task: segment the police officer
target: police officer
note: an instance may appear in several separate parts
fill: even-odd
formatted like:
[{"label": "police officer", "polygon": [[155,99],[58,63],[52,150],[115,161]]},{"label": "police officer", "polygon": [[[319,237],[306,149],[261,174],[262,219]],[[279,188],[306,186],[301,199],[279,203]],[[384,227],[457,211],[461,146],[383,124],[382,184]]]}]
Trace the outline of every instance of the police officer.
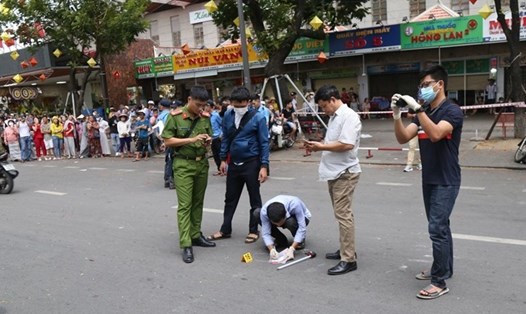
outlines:
[{"label": "police officer", "polygon": [[178,202],[178,225],[180,246],[183,250],[182,255],[184,263],[192,263],[194,259],[192,246],[214,247],[215,243],[207,240],[201,233],[201,226],[204,198],[208,177],[209,163],[206,157],[207,146],[211,144],[212,129],[208,113],[203,111],[209,97],[205,87],[195,86],[191,88],[187,105],[171,113],[167,120],[162,136],[167,147],[172,147],[174,152],[173,159],[173,170]]}]

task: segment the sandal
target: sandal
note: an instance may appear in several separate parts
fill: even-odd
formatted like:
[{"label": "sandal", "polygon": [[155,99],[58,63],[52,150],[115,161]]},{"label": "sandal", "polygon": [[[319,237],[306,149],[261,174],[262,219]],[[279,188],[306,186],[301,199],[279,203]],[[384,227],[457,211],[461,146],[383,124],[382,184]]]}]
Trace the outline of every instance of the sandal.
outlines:
[{"label": "sandal", "polygon": [[212,241],[218,240],[231,238],[231,235],[229,234],[223,234],[223,233],[219,231],[207,237],[207,240]]},{"label": "sandal", "polygon": [[417,294],[417,298],[430,300],[431,299],[435,299],[449,292],[449,290],[447,287],[441,288],[435,286],[431,284],[422,290]]},{"label": "sandal", "polygon": [[249,233],[246,237],[245,239],[245,243],[250,243],[248,244],[256,242],[259,238],[259,234],[257,233]]},{"label": "sandal", "polygon": [[431,275],[430,270],[426,270],[419,273],[415,276],[416,279],[421,280],[431,280],[432,276]]}]

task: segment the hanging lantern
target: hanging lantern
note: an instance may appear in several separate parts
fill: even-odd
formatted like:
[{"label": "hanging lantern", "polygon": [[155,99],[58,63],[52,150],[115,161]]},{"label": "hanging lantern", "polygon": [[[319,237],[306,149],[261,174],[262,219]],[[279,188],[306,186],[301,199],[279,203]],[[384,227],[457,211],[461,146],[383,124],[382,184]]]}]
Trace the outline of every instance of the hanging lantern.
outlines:
[{"label": "hanging lantern", "polygon": [[44,38],[46,35],[46,33],[41,23],[40,22],[36,22],[35,24],[34,22],[34,26],[36,30],[38,35],[40,38]]},{"label": "hanging lantern", "polygon": [[21,83],[19,82],[23,81],[24,78],[19,74],[18,74],[14,76],[13,75],[13,80],[17,83]]},{"label": "hanging lantern", "polygon": [[190,46],[189,48],[188,44],[185,43],[181,48],[182,51],[184,55],[186,55],[190,53],[191,51]]},{"label": "hanging lantern", "polygon": [[35,57],[31,57],[29,61],[29,64],[34,67],[35,66],[39,63],[38,62],[36,58]]},{"label": "hanging lantern", "polygon": [[471,3],[472,4],[474,5],[477,1],[478,0],[469,0]]},{"label": "hanging lantern", "polygon": [[2,4],[0,2],[0,13],[4,15],[8,15],[10,11],[10,9],[6,7]]},{"label": "hanging lantern", "polygon": [[22,61],[20,64],[23,69],[27,68],[29,67],[29,63],[26,61]]},{"label": "hanging lantern", "polygon": [[216,4],[213,0],[211,0],[204,5],[204,6],[208,13],[212,13],[218,10],[218,8]]},{"label": "hanging lantern", "polygon": [[116,79],[120,79],[121,77],[121,73],[118,71],[116,70],[112,72],[112,76]]},{"label": "hanging lantern", "polygon": [[39,76],[39,80],[43,81],[47,79],[46,75],[43,73]]},{"label": "hanging lantern", "polygon": [[14,51],[10,53],[10,55],[13,60],[17,60],[19,56],[19,53],[16,51]]},{"label": "hanging lantern", "polygon": [[328,60],[328,58],[324,52],[322,51],[321,51],[318,56],[317,59],[320,64],[322,64]]},{"label": "hanging lantern", "polygon": [[4,41],[6,46],[9,47],[13,46],[14,44],[15,46],[15,40],[12,38],[10,38]]},{"label": "hanging lantern", "polygon": [[58,48],[53,51],[53,55],[55,55],[55,57],[59,58],[62,54],[61,50],[59,50]]},{"label": "hanging lantern", "polygon": [[313,29],[317,30],[323,25],[323,21],[321,20],[316,16],[309,22],[309,23]]},{"label": "hanging lantern", "polygon": [[252,38],[252,34],[249,28],[247,26],[245,29],[246,38]]},{"label": "hanging lantern", "polygon": [[237,18],[233,20],[233,23],[237,26],[235,27],[239,27],[240,21],[239,17],[235,17]]},{"label": "hanging lantern", "polygon": [[1,33],[0,37],[4,42],[11,38],[11,35],[6,32],[2,32],[2,35]]},{"label": "hanging lantern", "polygon": [[479,10],[478,14],[485,19],[490,16],[493,12],[493,10],[486,4]]},{"label": "hanging lantern", "polygon": [[93,58],[90,58],[87,62],[87,63],[90,67],[94,67],[97,63]]}]

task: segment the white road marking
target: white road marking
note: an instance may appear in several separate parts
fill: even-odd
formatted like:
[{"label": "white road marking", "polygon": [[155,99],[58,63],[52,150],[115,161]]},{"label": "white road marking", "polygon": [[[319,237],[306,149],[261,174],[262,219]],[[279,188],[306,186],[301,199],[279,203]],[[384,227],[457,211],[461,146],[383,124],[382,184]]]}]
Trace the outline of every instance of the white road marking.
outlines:
[{"label": "white road marking", "polygon": [[67,194],[68,193],[57,192],[51,191],[39,190],[35,190],[37,191],[33,191],[36,193],[52,195],[59,196],[63,196]]},{"label": "white road marking", "polygon": [[480,187],[464,186],[460,186],[460,189],[463,190],[477,190],[482,191],[486,189],[485,187]]},{"label": "white road marking", "polygon": [[68,169],[77,169],[81,167],[76,166],[66,166],[63,168]]},{"label": "white road marking", "polygon": [[107,168],[96,167],[92,167],[87,169],[94,170],[107,170]]},{"label": "white road marking", "polygon": [[[222,214],[223,214],[223,210],[210,208],[203,208],[203,212],[215,213]],[[178,207],[178,205],[177,205],[170,207],[173,209],[177,209]]]},{"label": "white road marking", "polygon": [[123,172],[134,172],[137,170],[133,169],[116,169],[116,171]]},{"label": "white road marking", "polygon": [[273,177],[268,177],[272,180],[276,180],[289,181],[295,180],[295,178],[291,177],[277,177],[271,176]]},{"label": "white road marking", "polygon": [[524,189],[521,191],[526,193],[526,189]]},{"label": "white road marking", "polygon": [[164,171],[154,170],[150,170],[146,172],[149,172],[147,173],[158,174],[164,174]]},{"label": "white road marking", "polygon": [[55,168],[58,166],[54,165],[45,165],[42,167],[47,168]]},{"label": "white road marking", "polygon": [[404,183],[388,182],[378,182],[375,184],[385,186],[398,186],[405,187],[412,186],[412,184],[408,183]]},{"label": "white road marking", "polygon": [[456,239],[470,240],[475,241],[486,242],[502,244],[509,244],[526,246],[526,241],[524,240],[511,239],[501,238],[492,237],[480,236],[461,234],[456,234],[456,233],[451,235]]}]

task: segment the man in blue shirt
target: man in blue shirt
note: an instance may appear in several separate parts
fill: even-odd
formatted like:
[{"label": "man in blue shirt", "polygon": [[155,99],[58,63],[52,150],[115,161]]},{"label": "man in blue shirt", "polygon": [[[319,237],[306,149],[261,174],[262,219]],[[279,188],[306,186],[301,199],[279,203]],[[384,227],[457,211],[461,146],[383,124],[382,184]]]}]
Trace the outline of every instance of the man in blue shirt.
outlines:
[{"label": "man in blue shirt", "polygon": [[139,161],[143,156],[147,161],[148,157],[148,145],[149,131],[151,130],[149,121],[145,117],[146,115],[144,110],[140,110],[136,113],[138,114],[138,118],[135,124],[135,128],[137,133],[136,152],[136,156],[134,161]]},{"label": "man in blue shirt", "polygon": [[216,164],[218,172],[213,175],[221,175],[221,172],[219,171],[221,162],[220,155],[221,144],[222,134],[222,117],[220,116],[221,108],[221,104],[213,104],[213,101],[212,104],[214,107],[211,113],[211,119],[210,117],[212,128],[212,139],[211,148],[213,155],[214,160]]},{"label": "man in blue shirt", "polygon": [[271,113],[269,109],[264,105],[262,105],[262,101],[259,94],[256,94],[252,96],[252,98],[253,104],[255,109],[262,114],[263,114],[266,120],[267,129],[270,125]]},{"label": "man in blue shirt", "polygon": [[283,195],[278,195],[265,203],[262,208],[254,211],[255,216],[262,228],[262,237],[270,253],[270,258],[275,260],[278,256],[278,249],[288,247],[288,242],[287,238],[278,228],[288,229],[291,233],[294,239],[287,252],[289,259],[294,259],[294,250],[303,248],[306,236],[306,228],[310,221],[311,217],[311,213],[301,199],[295,196]]},{"label": "man in blue shirt", "polygon": [[[173,162],[172,158],[173,148],[169,147],[165,147],[165,157],[164,180],[164,187],[166,188],[175,189],[173,178],[173,171],[172,166]],[[162,99],[159,103],[159,114],[157,118],[157,122],[162,121],[165,126],[170,112],[170,108],[171,102],[167,99]]]},{"label": "man in blue shirt", "polygon": [[248,104],[251,96],[249,90],[245,87],[236,87],[232,92],[230,100],[234,108],[224,114],[222,127],[223,135],[220,156],[221,160],[220,173],[227,176],[223,222],[220,230],[207,238],[211,240],[217,240],[231,237],[232,229],[232,220],[245,184],[246,184],[250,201],[249,232],[244,243],[255,243],[259,238],[258,225],[253,213],[256,208],[261,208],[260,184],[266,181],[268,173],[269,159],[268,130],[264,116],[253,109],[248,111]]}]

